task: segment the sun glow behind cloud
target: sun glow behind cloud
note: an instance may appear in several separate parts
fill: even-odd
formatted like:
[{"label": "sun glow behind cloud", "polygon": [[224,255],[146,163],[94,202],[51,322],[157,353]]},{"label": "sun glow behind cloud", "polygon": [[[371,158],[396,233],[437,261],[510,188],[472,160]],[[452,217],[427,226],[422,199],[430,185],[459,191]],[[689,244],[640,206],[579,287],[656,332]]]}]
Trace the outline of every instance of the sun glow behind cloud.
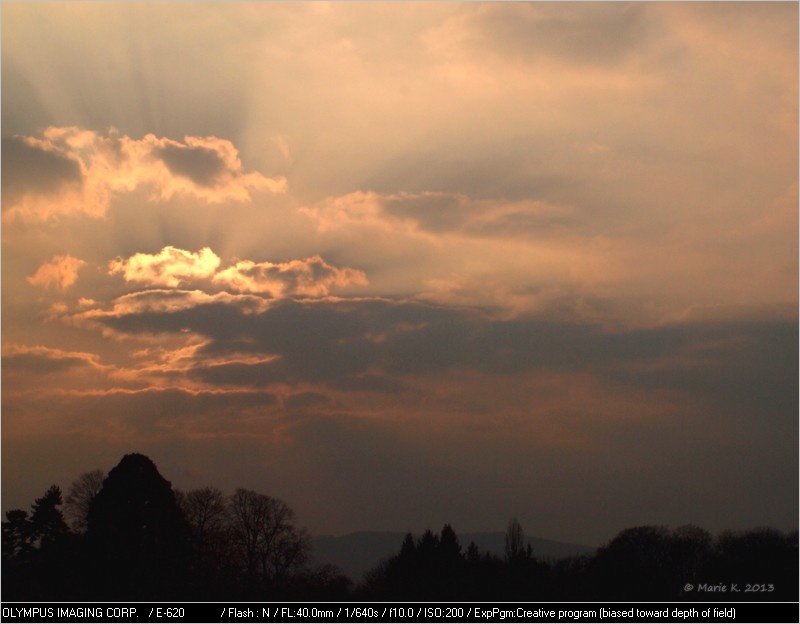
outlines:
[{"label": "sun glow behind cloud", "polygon": [[[285,497],[315,531],[437,526],[449,520],[461,530],[496,528],[515,515],[541,535],[596,542],[621,527],[645,523],[787,523],[796,513],[797,403],[797,8],[793,5],[663,3],[221,4],[52,4],[44,11],[3,4],[3,496],[24,506],[44,476],[31,448],[55,435],[76,450],[48,454],[50,465],[76,473],[111,462],[133,442],[181,485],[249,486]],[[614,511],[589,530],[574,523],[601,503]],[[389,488],[397,498],[379,509],[364,508]],[[733,474],[741,485],[735,495],[724,487]]]},{"label": "sun glow behind cloud", "polygon": [[206,247],[195,253],[168,246],[156,254],[148,254],[138,253],[125,260],[119,258],[109,263],[109,274],[122,274],[126,282],[141,282],[152,285],[176,287],[187,281],[212,277],[221,260],[210,248]]}]

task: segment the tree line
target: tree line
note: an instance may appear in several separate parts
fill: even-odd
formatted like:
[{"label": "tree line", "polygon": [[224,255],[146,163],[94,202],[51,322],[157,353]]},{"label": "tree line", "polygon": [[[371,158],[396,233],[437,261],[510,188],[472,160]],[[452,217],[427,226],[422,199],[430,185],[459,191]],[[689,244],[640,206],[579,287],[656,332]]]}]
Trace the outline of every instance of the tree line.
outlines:
[{"label": "tree line", "polygon": [[516,600],[591,601],[616,600],[798,600],[798,535],[767,528],[722,533],[715,538],[705,529],[689,525],[672,530],[655,526],[628,528],[592,554],[554,560],[539,557],[526,542],[521,524],[513,519],[506,530],[504,555],[481,552],[473,542],[463,548],[454,529],[446,524],[438,534],[428,530],[419,539],[407,534],[397,554],[378,563],[358,586],[334,567],[311,564],[309,534],[297,525],[293,511],[280,499],[242,488],[228,496],[212,486],[185,492],[173,489],[147,457],[131,453],[106,475],[98,470],[83,474],[71,485],[64,499],[58,486],[52,486],[26,510],[7,511],[2,527],[2,587],[4,600],[332,600]]},{"label": "tree line", "polygon": [[336,600],[345,597],[353,583],[332,566],[313,567],[309,562],[309,535],[295,524],[294,513],[283,501],[251,490],[239,489],[230,497],[215,488],[207,487],[187,492],[173,490],[150,459],[140,454],[129,454],[105,476],[100,470],[86,473],[73,483],[65,499],[57,486],[53,486],[26,511],[9,510],[2,525],[2,587],[5,600],[288,600],[297,599]]},{"label": "tree line", "polygon": [[761,528],[738,532],[725,531],[715,538],[706,530],[690,525],[671,530],[658,526],[643,526],[626,529],[592,554],[573,556],[555,560],[537,557],[530,545],[524,545],[524,533],[518,520],[511,520],[506,533],[504,556],[479,551],[474,541],[463,549],[451,525],[445,525],[438,535],[428,530],[416,541],[411,534],[406,535],[398,554],[383,561],[368,574],[356,593],[365,599],[422,601],[433,600],[473,601],[688,601],[729,600],[796,601],[798,597],[798,531],[787,534],[772,528]]}]

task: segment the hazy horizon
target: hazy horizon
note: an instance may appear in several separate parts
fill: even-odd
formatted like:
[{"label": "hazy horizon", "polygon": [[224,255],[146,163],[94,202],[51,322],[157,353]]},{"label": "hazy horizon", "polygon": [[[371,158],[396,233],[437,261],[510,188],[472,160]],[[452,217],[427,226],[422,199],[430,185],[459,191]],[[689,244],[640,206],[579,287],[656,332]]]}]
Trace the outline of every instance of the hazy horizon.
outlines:
[{"label": "hazy horizon", "polygon": [[283,499],[313,535],[392,530],[502,531],[515,516],[530,536],[597,546],[628,526],[697,524],[711,531],[767,526],[798,528],[798,7],[795,2],[523,3],[2,3],[2,509],[26,508],[53,482],[63,487],[94,467],[108,471],[127,453],[144,453],[176,488],[250,489]]}]

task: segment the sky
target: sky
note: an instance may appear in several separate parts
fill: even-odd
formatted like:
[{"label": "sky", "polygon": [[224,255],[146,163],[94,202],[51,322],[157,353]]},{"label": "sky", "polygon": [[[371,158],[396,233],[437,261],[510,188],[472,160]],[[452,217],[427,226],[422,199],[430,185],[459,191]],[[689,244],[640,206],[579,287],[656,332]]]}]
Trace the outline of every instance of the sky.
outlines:
[{"label": "sky", "polygon": [[2,507],[25,508],[53,482],[65,488],[84,471],[112,468],[126,452],[144,452],[177,489],[246,487],[283,499],[313,535],[362,530],[422,531],[449,523],[459,532],[503,529],[516,516],[529,535],[598,546],[631,526],[696,524],[713,531],[766,526],[795,530],[798,516],[798,7],[795,2],[531,3],[2,3]]}]

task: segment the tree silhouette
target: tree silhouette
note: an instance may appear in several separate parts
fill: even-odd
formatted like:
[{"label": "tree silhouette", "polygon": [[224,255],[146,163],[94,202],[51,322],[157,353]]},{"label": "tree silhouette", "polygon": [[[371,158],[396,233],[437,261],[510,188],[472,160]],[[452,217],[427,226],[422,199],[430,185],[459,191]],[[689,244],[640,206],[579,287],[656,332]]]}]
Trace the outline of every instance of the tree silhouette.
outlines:
[{"label": "tree silhouette", "polygon": [[17,509],[6,512],[6,520],[2,524],[2,582],[2,593],[6,600],[11,595],[18,599],[26,599],[35,598],[36,572],[35,565],[38,558],[38,551],[34,546],[34,539],[32,526],[27,511]]},{"label": "tree silhouette", "polygon": [[162,477],[151,460],[140,454],[125,455],[115,468],[111,470],[102,487],[91,503],[88,516],[87,537],[94,563],[97,567],[97,582],[102,594],[113,599],[144,599],[173,598],[181,592],[187,572],[189,553],[189,529],[183,514],[177,504],[169,482]]},{"label": "tree silhouette", "polygon": [[[64,506],[73,529],[64,521],[61,490],[53,485],[26,510],[9,510],[2,525],[2,592],[6,600],[245,600],[340,600],[350,598],[392,600],[658,600],[698,600],[704,595],[683,589],[690,584],[738,584],[740,592],[726,594],[727,599],[796,601],[798,596],[798,534],[767,528],[722,533],[715,540],[707,530],[689,524],[673,530],[657,526],[627,528],[594,553],[553,561],[537,560],[516,517],[509,522],[505,535],[504,555],[482,553],[473,541],[464,552],[455,530],[447,523],[438,535],[429,529],[417,539],[406,533],[397,555],[384,560],[368,573],[363,585],[351,592],[351,581],[333,566],[308,567],[309,542],[306,532],[295,525],[294,513],[283,501],[243,488],[228,497],[214,487],[204,487],[185,493],[175,492],[147,456],[133,454],[125,456],[103,481],[101,471],[86,472],[73,483]],[[744,593],[741,588],[752,582],[775,589],[765,593]]]},{"label": "tree silhouette", "polygon": [[436,565],[440,578],[438,585],[441,598],[447,600],[454,600],[458,598],[463,589],[465,568],[460,543],[455,531],[450,524],[445,524],[440,534],[438,552],[438,560]]},{"label": "tree silhouette", "polygon": [[280,590],[289,577],[305,563],[308,553],[308,535],[294,526],[294,512],[282,501],[247,489],[238,489],[230,499],[231,534],[233,546],[238,560],[242,562],[244,574],[253,587],[259,587],[263,589]]},{"label": "tree silhouette", "polygon": [[21,561],[27,559],[34,549],[33,541],[34,539],[32,525],[28,517],[28,512],[22,510],[17,509],[6,512],[6,520],[2,524],[2,555],[4,561]]},{"label": "tree silhouette", "polygon": [[412,558],[416,550],[416,544],[413,537],[412,533],[407,533],[401,546],[400,553],[400,557],[407,558]]},{"label": "tree silhouette", "polygon": [[696,586],[702,581],[701,575],[713,552],[713,539],[710,533],[704,529],[693,525],[685,525],[674,530],[670,537],[667,556],[672,565],[675,580],[682,594],[689,593],[682,589],[687,583]]},{"label": "tree silhouette", "polygon": [[295,526],[293,512],[283,501],[242,488],[229,498],[214,488],[201,488],[184,494],[175,493],[150,459],[140,454],[125,455],[104,480],[100,471],[85,472],[72,485],[67,506],[75,531],[70,531],[60,509],[62,503],[61,490],[54,485],[32,504],[30,512],[11,509],[2,525],[2,579],[4,595],[20,599],[60,599],[155,600],[188,598],[223,599],[315,596],[321,599],[340,599],[348,593],[351,582],[335,567],[306,568],[310,541],[305,531]]},{"label": "tree silhouette", "polygon": [[64,503],[65,514],[73,531],[80,533],[85,533],[88,525],[88,515],[91,503],[102,487],[106,475],[102,470],[96,469],[79,476],[71,485]]},{"label": "tree silhouette", "polygon": [[467,549],[465,556],[467,563],[474,563],[480,561],[480,552],[478,547],[473,540],[471,541]]},{"label": "tree silhouette", "polygon": [[704,573],[717,582],[739,585],[740,594],[730,596],[735,599],[747,599],[753,596],[742,595],[745,584],[754,582],[760,585],[773,585],[775,590],[764,595],[773,600],[797,600],[798,590],[798,556],[797,533],[785,534],[773,528],[758,528],[740,532],[726,531],[720,534],[714,546],[713,554]]},{"label": "tree silhouette", "polygon": [[513,518],[509,522],[504,540],[506,561],[514,561],[522,558],[525,553],[525,541],[523,529],[517,518]]},{"label": "tree silhouette", "polygon": [[526,547],[524,531],[517,518],[512,518],[508,524],[504,540],[505,564],[504,573],[505,577],[500,594],[504,599],[539,598],[546,583],[546,566],[537,561],[529,543]]},{"label": "tree silhouette", "polygon": [[669,545],[669,532],[662,526],[642,526],[627,529],[619,533],[606,547],[600,549],[595,559],[593,569],[596,579],[594,586],[600,597],[623,600],[657,600],[668,599],[677,589],[673,584],[670,572]]},{"label": "tree silhouette", "polygon": [[216,488],[210,487],[205,487],[185,493],[175,491],[179,503],[192,530],[200,535],[214,534],[224,530],[228,519],[228,511],[227,502],[224,494]]},{"label": "tree silhouette", "polygon": [[52,545],[61,537],[67,534],[68,529],[62,513],[58,508],[62,503],[62,497],[60,487],[53,485],[46,492],[43,497],[36,499],[32,507],[32,511],[30,520],[33,539],[42,548],[46,548]]},{"label": "tree silhouette", "polygon": [[205,599],[223,599],[233,591],[234,576],[236,569],[232,562],[230,519],[227,499],[221,491],[212,487],[205,487],[185,493],[176,490],[176,500],[183,511],[190,528],[192,553],[191,566],[191,576],[194,585],[193,591],[197,597]]},{"label": "tree silhouette", "polygon": [[426,530],[418,542],[415,554],[414,580],[413,591],[418,600],[431,600],[440,594],[441,569],[440,548],[440,538],[430,530]]},{"label": "tree silhouette", "polygon": [[450,524],[445,524],[440,535],[440,549],[442,558],[446,561],[456,561],[460,559],[461,555],[461,547],[457,536]]},{"label": "tree silhouette", "polygon": [[7,521],[3,523],[3,590],[23,599],[68,598],[75,590],[74,582],[79,575],[74,572],[80,569],[81,561],[80,553],[76,551],[74,542],[59,507],[62,503],[60,487],[53,485],[31,505],[31,514],[21,510],[12,510],[6,514]]},{"label": "tree silhouette", "polygon": [[282,599],[289,600],[334,601],[348,599],[353,584],[352,580],[343,574],[340,569],[333,565],[327,564],[316,568],[299,570],[293,575],[291,583],[282,594]]},{"label": "tree silhouette", "polygon": [[464,594],[465,561],[457,535],[450,525],[446,524],[439,535],[427,530],[416,542],[410,532],[404,537],[399,554],[380,564],[368,574],[368,582],[364,589],[368,597],[401,600],[430,600],[439,599],[446,600],[455,599]]}]

